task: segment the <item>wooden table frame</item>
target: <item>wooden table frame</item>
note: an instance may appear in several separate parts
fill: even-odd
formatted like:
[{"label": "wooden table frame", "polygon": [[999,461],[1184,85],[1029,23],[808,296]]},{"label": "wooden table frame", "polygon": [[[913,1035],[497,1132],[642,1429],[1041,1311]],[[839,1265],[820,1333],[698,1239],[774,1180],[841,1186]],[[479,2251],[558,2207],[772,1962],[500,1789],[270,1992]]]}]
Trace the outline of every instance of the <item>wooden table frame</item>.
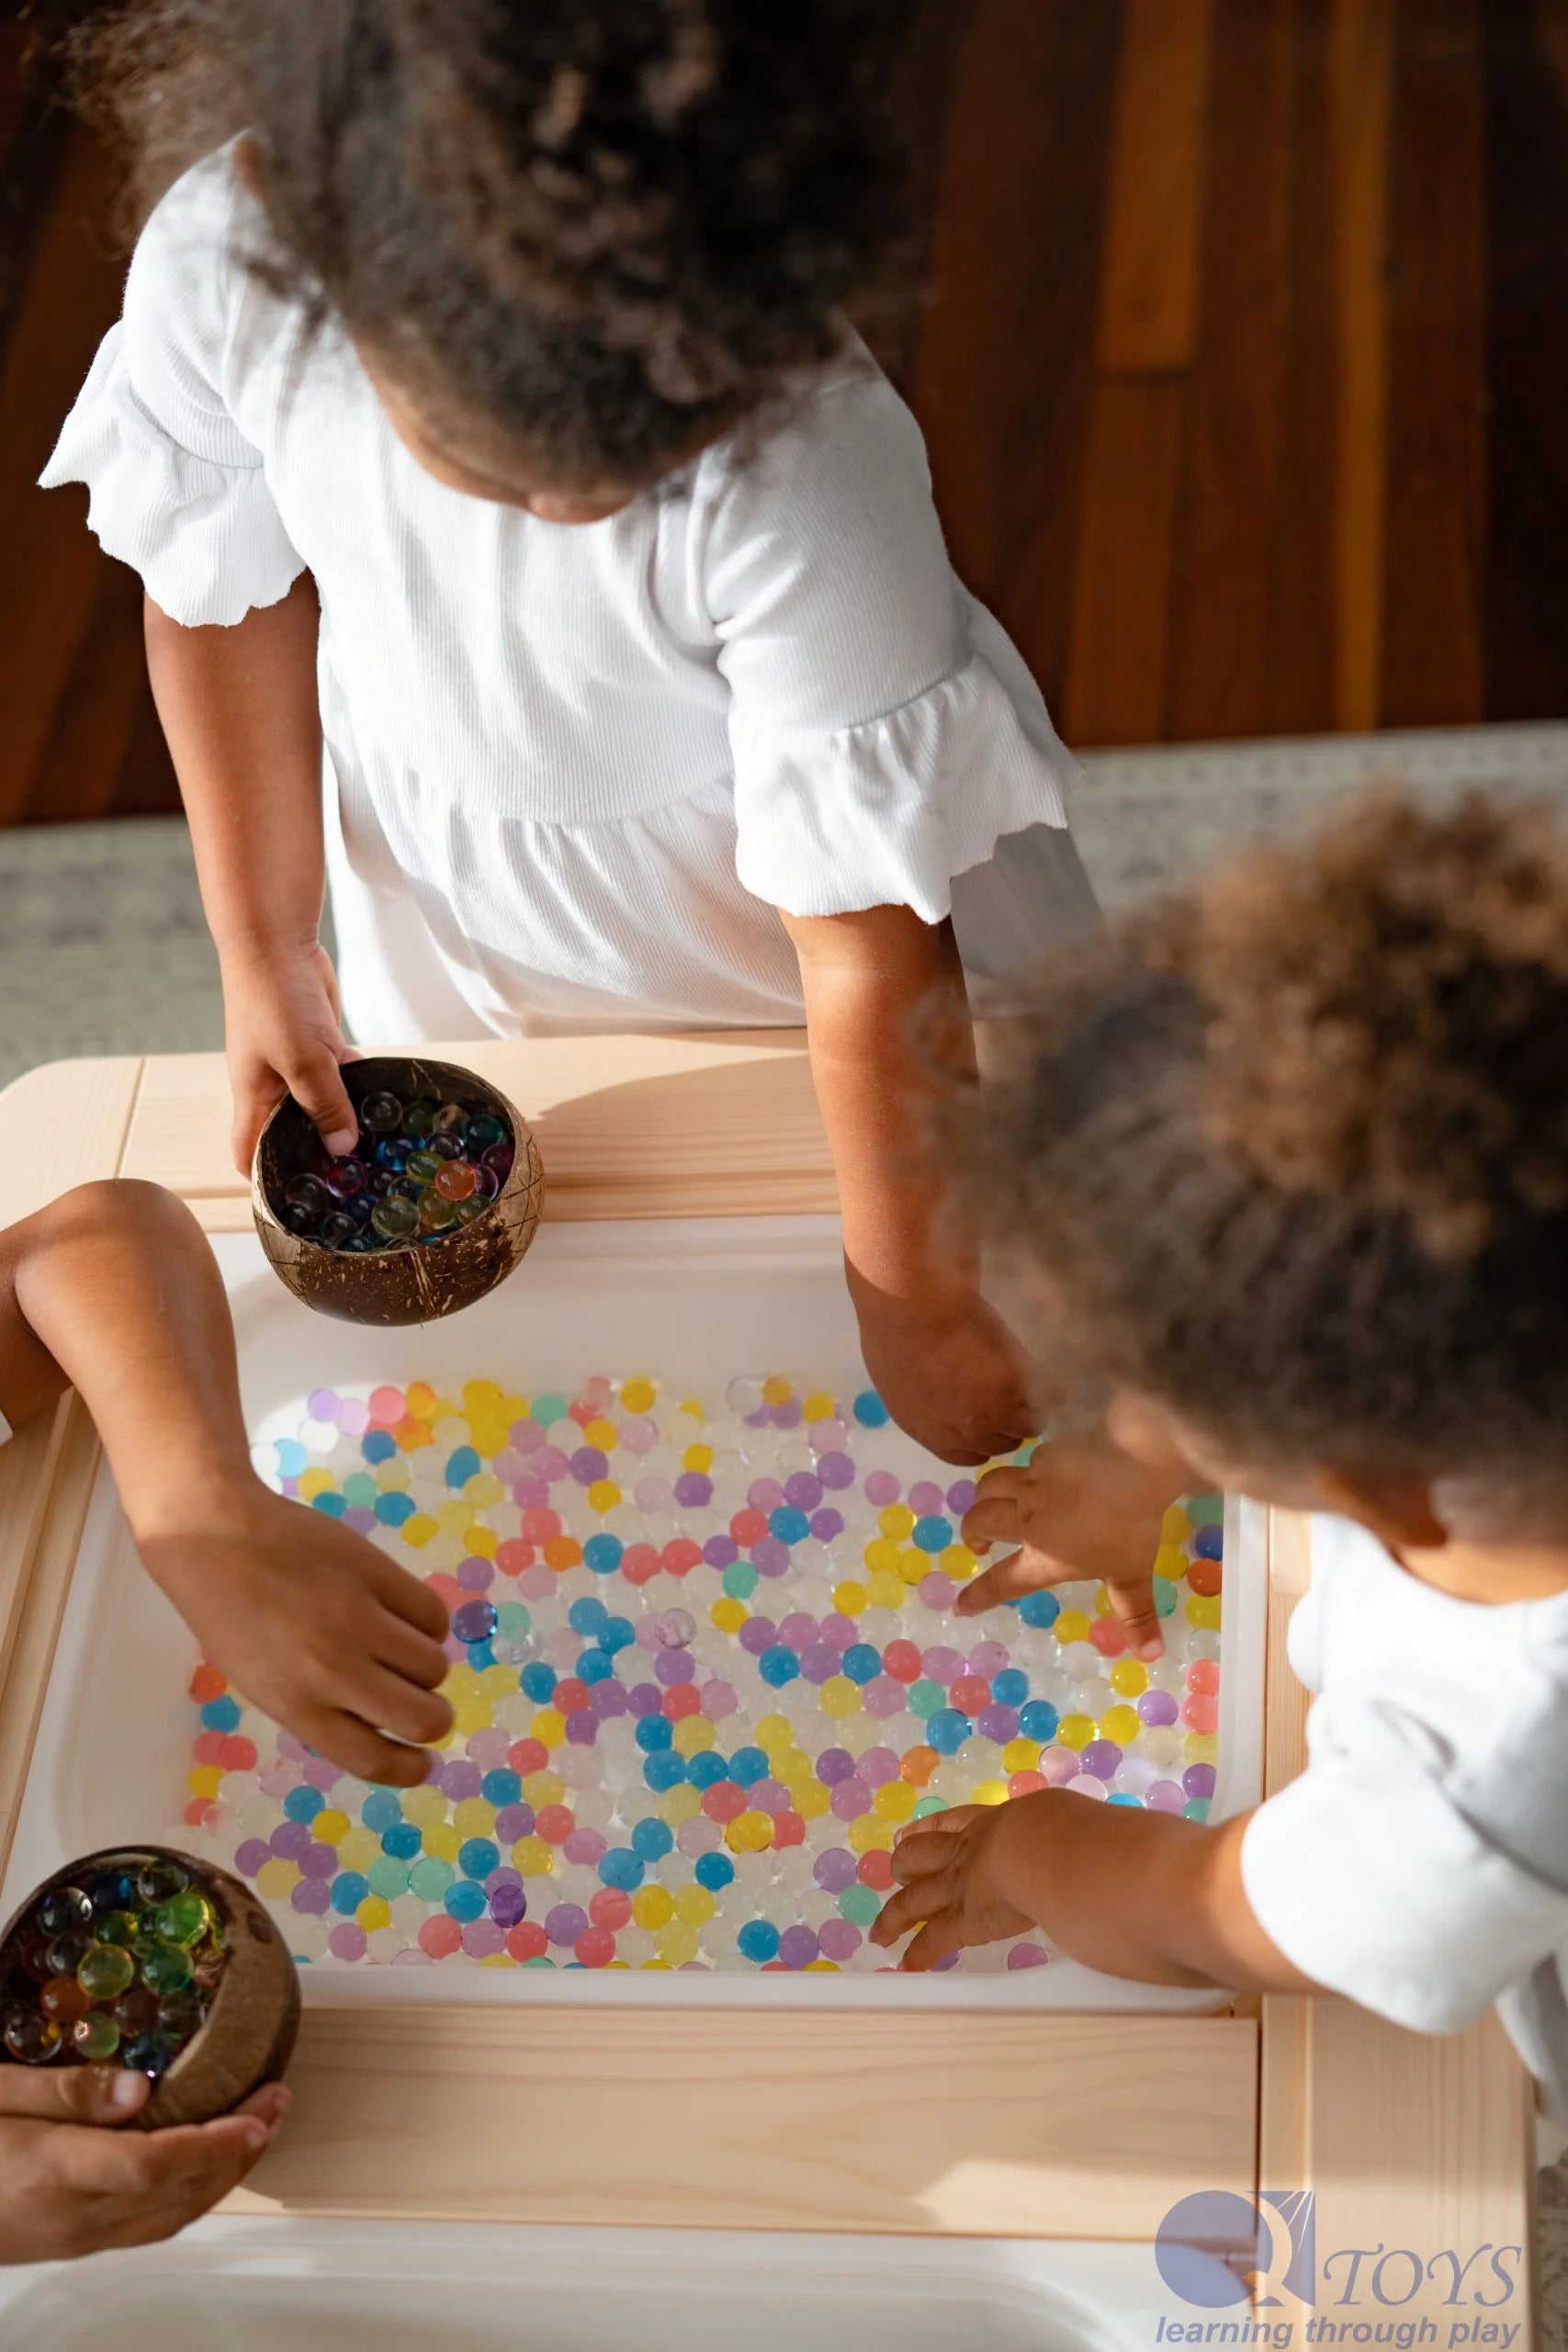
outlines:
[{"label": "wooden table frame", "polygon": [[[1335,2000],[1265,1999],[1211,2016],[915,2013],[711,2011],[539,2007],[308,2012],[292,2078],[297,2102],[288,2131],[236,2204],[327,2214],[1149,2239],[1174,2199],[1199,2188],[1314,2189],[1319,2256],[1342,2248],[1521,2248],[1528,2292],[1533,2194],[1529,2085],[1493,2021],[1445,2041],[1407,2035]],[[536,1124],[556,1217],[824,1211],[836,1203],[801,1036],[770,1034],[558,1040],[438,1048],[500,1084]],[[0,1096],[5,1132],[29,1139],[0,1170],[0,1226],[92,1176],[149,1176],[184,1196],[209,1231],[247,1227],[246,1191],[227,1159],[227,1089],[220,1056],[69,1062],[30,1072]],[[0,1868],[8,1851],[98,1452],[89,1419],[74,1397],[0,1451]],[[1284,1628],[1308,1576],[1305,1523],[1276,1514],[1271,1530],[1265,1772],[1273,1789],[1301,1766],[1303,1699],[1284,1661]],[[1434,2282],[1396,2315],[1432,2312],[1442,2344],[1455,2315],[1441,2264]]]}]

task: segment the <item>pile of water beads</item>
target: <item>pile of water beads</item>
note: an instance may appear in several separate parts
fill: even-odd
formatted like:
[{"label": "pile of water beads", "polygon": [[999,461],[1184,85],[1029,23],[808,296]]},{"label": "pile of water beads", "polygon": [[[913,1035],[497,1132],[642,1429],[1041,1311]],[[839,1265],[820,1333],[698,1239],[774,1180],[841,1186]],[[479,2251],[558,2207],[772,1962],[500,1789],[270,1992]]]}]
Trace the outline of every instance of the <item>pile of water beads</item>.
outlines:
[{"label": "pile of water beads", "polygon": [[[953,1603],[978,1565],[958,1532],[975,1486],[915,1452],[870,1391],[841,1402],[779,1377],[733,1380],[718,1408],[662,1396],[653,1379],[593,1377],[572,1392],[522,1396],[479,1378],[450,1398],[427,1384],[312,1393],[298,1431],[254,1449],[262,1474],[305,1505],[354,1525],[432,1584],[449,1608],[453,1731],[426,1785],[404,1792],[360,1784],[252,1712],[205,1663],[191,1686],[201,1713],[180,1840],[254,1883],[299,1960],[491,1966],[870,1970],[887,1963],[865,1938],[892,1883],[890,1849],[900,1825],[961,1802],[996,1803],[1053,1784],[1095,1800],[1207,1815],[1217,1748],[1223,1510],[1217,1497],[1198,1498],[1168,1513],[1155,1569],[1168,1655],[1151,1667],[1130,1656],[1102,1587],[1067,1586],[976,1619],[955,1619]],[[1036,1936],[963,1954],[966,1971],[1036,1966],[1050,1956]]]},{"label": "pile of water beads", "polygon": [[503,1119],[491,1110],[420,1097],[405,1102],[389,1090],[368,1093],[358,1106],[359,1131],[354,1153],[335,1159],[321,1154],[319,1168],[294,1175],[276,1210],[288,1230],[330,1250],[358,1254],[392,1250],[438,1238],[483,1216],[500,1193],[513,1162],[515,1143]]},{"label": "pile of water beads", "polygon": [[176,1862],[151,1858],[135,1867],[100,1869],[79,1885],[55,1886],[38,1900],[7,1947],[0,2001],[0,2041],[8,2060],[36,2065],[52,2062],[117,2064],[157,2078],[200,2028],[226,1962],[221,1924],[212,1903]]}]

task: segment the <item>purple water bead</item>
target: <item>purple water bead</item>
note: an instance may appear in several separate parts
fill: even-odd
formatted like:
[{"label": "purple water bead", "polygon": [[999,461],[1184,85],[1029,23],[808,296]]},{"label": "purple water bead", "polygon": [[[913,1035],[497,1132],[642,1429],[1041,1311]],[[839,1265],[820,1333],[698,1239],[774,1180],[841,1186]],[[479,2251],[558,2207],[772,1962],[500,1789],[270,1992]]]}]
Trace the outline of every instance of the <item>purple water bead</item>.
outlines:
[{"label": "purple water bead", "polygon": [[1215,1768],[1211,1763],[1201,1762],[1191,1765],[1183,1772],[1182,1786],[1188,1798],[1208,1800],[1213,1798],[1216,1783]]},{"label": "purple water bead", "polygon": [[800,1654],[800,1670],[803,1678],[813,1684],[820,1685],[840,1672],[840,1654],[829,1645],[819,1640],[808,1645]]},{"label": "purple water bead", "polygon": [[761,1576],[773,1578],[784,1575],[790,1566],[789,1548],[776,1538],[765,1536],[750,1547],[749,1559]]},{"label": "purple water bead", "polygon": [[774,1645],[778,1639],[778,1629],[771,1619],[764,1616],[752,1616],[741,1627],[738,1637],[740,1647],[750,1655],[759,1657],[767,1649]]},{"label": "purple water bead", "polygon": [[1137,1712],[1144,1725],[1151,1727],[1162,1727],[1174,1724],[1179,1718],[1179,1704],[1174,1695],[1161,1690],[1147,1690],[1136,1701]]},{"label": "purple water bead", "polygon": [[864,1481],[864,1492],[867,1501],[877,1509],[886,1508],[898,1500],[901,1490],[900,1483],[895,1475],[884,1468],[869,1472]]},{"label": "purple water bead", "polygon": [[662,1713],[662,1691],[657,1684],[644,1682],[633,1686],[627,1694],[629,1713],[638,1720]]},{"label": "purple water bead", "polygon": [[802,1924],[795,1924],[785,1928],[780,1939],[778,1956],[790,1970],[802,1971],[811,1962],[821,1956],[819,1939],[816,1931]]},{"label": "purple water bead", "polygon": [[545,1443],[543,1428],[529,1415],[513,1422],[508,1432],[511,1445],[520,1453],[533,1453]]},{"label": "purple water bead", "polygon": [[816,1540],[824,1544],[830,1544],[843,1533],[846,1523],[842,1514],[835,1508],[824,1507],[813,1511],[809,1522],[811,1534]]},{"label": "purple water bead", "polygon": [[842,1491],[854,1486],[856,1474],[854,1462],[849,1454],[840,1450],[824,1453],[818,1458],[816,1475],[823,1487],[831,1491]]},{"label": "purple water bead", "polygon": [[340,1866],[335,1848],[324,1842],[311,1840],[297,1860],[302,1873],[309,1877],[329,1880],[337,1875]]},{"label": "purple water bead", "polygon": [[924,1676],[945,1689],[965,1670],[966,1663],[960,1653],[943,1645],[926,1649],[922,1654],[921,1664]]},{"label": "purple water bead", "polygon": [[844,1849],[828,1848],[818,1856],[813,1873],[816,1884],[824,1892],[836,1896],[856,1883],[858,1871],[854,1857]]},{"label": "purple water bead", "polygon": [[549,1484],[542,1476],[529,1475],[518,1478],[512,1487],[513,1499],[519,1510],[547,1508],[549,1503]]},{"label": "purple water bead", "polygon": [[1080,1752],[1081,1771],[1105,1781],[1111,1781],[1122,1761],[1122,1749],[1116,1742],[1106,1739],[1096,1739],[1088,1743]]},{"label": "purple water bead", "polygon": [[784,1482],[784,1499],[788,1505],[807,1513],[815,1510],[823,1500],[823,1487],[818,1478],[811,1472],[800,1471],[791,1475]]},{"label": "purple water bead", "polygon": [[537,1450],[534,1458],[535,1477],[549,1484],[558,1483],[568,1476],[571,1465],[570,1459],[561,1448],[547,1442]]},{"label": "purple water bead", "polygon": [[493,1956],[504,1949],[505,1930],[494,1918],[481,1917],[466,1923],[462,1930],[462,1949],[470,1958],[480,1960]]},{"label": "purple water bead", "polygon": [[629,1698],[625,1685],[612,1676],[590,1687],[590,1706],[596,1718],[602,1722],[626,1714],[628,1709]]},{"label": "purple water bead", "polygon": [[1008,1648],[998,1641],[987,1639],[976,1644],[969,1657],[970,1671],[990,1681],[998,1674],[1008,1668],[1011,1662],[1011,1655]]},{"label": "purple water bead", "polygon": [[817,1760],[817,1776],[823,1785],[830,1789],[852,1776],[856,1770],[854,1758],[840,1747],[829,1747],[821,1752]]},{"label": "purple water bead", "polygon": [[242,1842],[234,1855],[233,1867],[240,1875],[248,1879],[254,1879],[257,1871],[270,1857],[273,1850],[267,1842],[253,1837]]},{"label": "purple water bead", "polygon": [[708,1537],[703,1544],[703,1558],[707,1565],[721,1572],[732,1565],[739,1557],[739,1547],[733,1538],[726,1533]]},{"label": "purple water bead", "polygon": [[565,1736],[568,1743],[576,1746],[592,1746],[596,1744],[599,1718],[590,1706],[571,1711],[565,1718]]},{"label": "purple water bead", "polygon": [[857,1772],[837,1782],[831,1791],[830,1804],[835,1818],[848,1822],[861,1817],[872,1809],[872,1792]]},{"label": "purple water bead", "polygon": [[466,1644],[482,1643],[488,1640],[495,1628],[497,1618],[494,1606],[482,1596],[457,1606],[451,1619],[452,1632],[456,1637]]},{"label": "purple water bead", "polygon": [[712,1500],[714,1489],[713,1480],[703,1473],[687,1471],[681,1474],[674,1482],[675,1499],[682,1508],[697,1510],[708,1508]]},{"label": "purple water bead", "polygon": [[901,1760],[897,1752],[888,1747],[874,1747],[863,1752],[859,1760],[858,1769],[860,1776],[874,1790],[900,1777]]},{"label": "purple water bead", "polygon": [[784,1505],[785,1498],[784,1486],[773,1477],[762,1476],[753,1481],[748,1490],[748,1505],[766,1517]]},{"label": "purple water bead", "polygon": [[324,1915],[331,1906],[331,1886],[326,1877],[306,1877],[302,1876],[292,1890],[290,1899],[293,1909],[302,1914],[313,1916]]},{"label": "purple water bead", "polygon": [[854,1620],[840,1612],[833,1611],[821,1621],[820,1639],[841,1658],[848,1649],[859,1642],[861,1635]]},{"label": "purple water bead", "polygon": [[778,1641],[799,1653],[818,1638],[818,1623],[816,1618],[805,1611],[793,1611],[778,1623]]},{"label": "purple water bead", "polygon": [[477,1555],[472,1555],[464,1558],[455,1570],[456,1581],[466,1589],[479,1594],[486,1593],[493,1582],[496,1572],[493,1560]]},{"label": "purple water bead", "polygon": [[849,1961],[860,1947],[863,1939],[860,1928],[845,1918],[836,1917],[825,1921],[818,1933],[821,1957],[840,1963]]},{"label": "purple water bead", "polygon": [[659,1682],[667,1689],[696,1680],[696,1666],[690,1651],[683,1648],[668,1647],[661,1649],[654,1659],[653,1669]]},{"label": "purple water bead", "polygon": [[439,1785],[444,1794],[454,1803],[479,1796],[481,1792],[482,1773],[473,1761],[466,1758],[453,1759],[443,1766],[439,1772]]},{"label": "purple water bead", "polygon": [[564,1842],[562,1849],[565,1859],[571,1863],[596,1867],[607,1849],[608,1842],[603,1832],[591,1826],[580,1826],[572,1830]]},{"label": "purple water bead", "polygon": [[931,1480],[919,1480],[910,1487],[907,1498],[908,1506],[918,1518],[941,1514],[943,1509],[944,1499],[942,1489]]},{"label": "purple water bead", "polygon": [[588,1916],[578,1905],[561,1904],[556,1905],[547,1916],[543,1924],[547,1939],[555,1946],[570,1948],[585,1933],[590,1924]]},{"label": "purple water bead", "polygon": [[494,1833],[497,1843],[509,1847],[524,1838],[533,1835],[536,1827],[535,1809],[524,1802],[502,1807],[497,1813],[494,1825]]},{"label": "purple water bead", "polygon": [[342,1769],[324,1757],[313,1756],[308,1758],[303,1769],[302,1778],[305,1783],[323,1792],[329,1792],[343,1776]]},{"label": "purple water bead", "polygon": [[298,1862],[310,1846],[315,1842],[308,1824],[286,1817],[272,1832],[268,1842],[272,1855]]},{"label": "purple water bead", "polygon": [[1007,1965],[1010,1972],[1038,1967],[1047,1964],[1047,1954],[1036,1945],[1021,1943],[1012,1947],[1008,1953]]},{"label": "purple water bead", "polygon": [[1019,1735],[1019,1714],[1016,1709],[1007,1704],[993,1702],[982,1710],[976,1720],[976,1728],[980,1736],[998,1746],[1006,1746]]},{"label": "purple water bead", "polygon": [[580,1486],[587,1487],[607,1477],[609,1465],[607,1455],[599,1448],[586,1445],[579,1448],[570,1457],[569,1465],[571,1477]]},{"label": "purple water bead", "polygon": [[774,1816],[790,1809],[792,1804],[791,1792],[784,1783],[770,1778],[751,1785],[747,1793],[750,1807]]},{"label": "purple water bead", "polygon": [[769,1417],[773,1426],[780,1430],[788,1430],[799,1427],[803,1419],[803,1408],[799,1400],[793,1398],[784,1403],[769,1408]]}]

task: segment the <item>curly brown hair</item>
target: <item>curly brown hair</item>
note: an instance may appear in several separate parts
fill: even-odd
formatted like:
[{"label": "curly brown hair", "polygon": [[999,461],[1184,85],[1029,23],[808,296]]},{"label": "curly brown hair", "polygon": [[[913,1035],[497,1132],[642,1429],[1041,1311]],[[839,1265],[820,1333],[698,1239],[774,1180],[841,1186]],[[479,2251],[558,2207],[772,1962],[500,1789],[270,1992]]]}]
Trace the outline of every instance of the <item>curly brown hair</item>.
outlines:
[{"label": "curly brown hair", "polygon": [[147,195],[241,130],[251,134],[276,247],[267,270],[315,294],[403,381],[513,439],[560,485],[649,483],[785,392],[794,377],[829,359],[843,341],[842,307],[893,271],[904,222],[904,176],[886,97],[902,12],[897,0],[136,0],[85,39],[87,76],[134,142]]},{"label": "curly brown hair", "polygon": [[1043,1273],[1072,1343],[1097,1372],[1163,1402],[1242,1458],[1293,1466],[1394,1467],[1420,1475],[1530,1481],[1556,1464],[1568,1484],[1568,844],[1543,812],[1473,796],[1438,815],[1384,793],[1356,805],[1305,846],[1248,854],[1043,978],[1038,1006],[1018,1023],[963,1148],[975,1193],[992,1226]]}]

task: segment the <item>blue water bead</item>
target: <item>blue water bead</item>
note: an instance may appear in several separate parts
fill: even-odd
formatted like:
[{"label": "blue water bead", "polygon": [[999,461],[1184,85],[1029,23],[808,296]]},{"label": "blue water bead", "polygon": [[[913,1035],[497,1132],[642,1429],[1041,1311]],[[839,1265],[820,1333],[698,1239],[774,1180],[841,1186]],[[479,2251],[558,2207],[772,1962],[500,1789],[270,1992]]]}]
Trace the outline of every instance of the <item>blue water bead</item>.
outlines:
[{"label": "blue water bead", "polygon": [[1142,1801],[1138,1796],[1130,1792],[1123,1791],[1111,1792],[1108,1799],[1109,1804],[1124,1807],[1141,1808]]},{"label": "blue water bead", "polygon": [[325,1806],[326,1801],[322,1792],[309,1784],[301,1784],[289,1790],[283,1799],[283,1809],[288,1817],[296,1822],[308,1825]]},{"label": "blue water bead", "polygon": [[200,1720],[205,1729],[228,1734],[236,1731],[242,1719],[242,1709],[232,1696],[223,1695],[208,1702],[200,1709]]},{"label": "blue water bead", "polygon": [[1008,1668],[996,1674],[992,1680],[992,1696],[994,1703],[1021,1708],[1027,1699],[1029,1690],[1029,1677],[1019,1668]]},{"label": "blue water bead", "polygon": [[1185,1803],[1182,1809],[1185,1817],[1197,1822],[1206,1823],[1210,1815],[1211,1799],[1203,1798],[1191,1798]]},{"label": "blue water bead", "polygon": [[596,1640],[610,1619],[604,1602],[595,1597],[586,1596],[574,1600],[568,1613],[568,1623],[572,1631],[586,1639]]},{"label": "blue water bead", "polygon": [[1224,1549],[1223,1526],[1215,1524],[1203,1526],[1197,1531],[1192,1543],[1192,1551],[1195,1557],[1213,1562],[1222,1561]]},{"label": "blue water bead", "polygon": [[498,1663],[492,1642],[487,1639],[469,1643],[466,1647],[466,1662],[475,1673],[481,1673],[491,1667]]},{"label": "blue water bead", "polygon": [[758,1918],[746,1923],[739,1930],[737,1939],[737,1948],[741,1957],[750,1962],[761,1964],[776,1958],[779,1949],[781,1933],[772,1922]]},{"label": "blue water bead", "polygon": [[1058,1710],[1047,1701],[1032,1699],[1020,1710],[1019,1729],[1022,1736],[1044,1747],[1055,1739],[1059,1721]]},{"label": "blue water bead", "polygon": [[521,1801],[522,1786],[520,1776],[510,1769],[497,1768],[485,1774],[481,1780],[480,1792],[482,1798],[499,1811]]},{"label": "blue water bead", "polygon": [[928,1745],[942,1756],[953,1755],[972,1735],[973,1726],[969,1717],[957,1709],[943,1706],[931,1714],[926,1724],[926,1737]]},{"label": "blue water bead", "polygon": [[443,1899],[446,1914],[460,1923],[467,1924],[482,1917],[488,1910],[488,1897],[482,1885],[471,1878],[458,1880],[446,1892]]},{"label": "blue water bead", "polygon": [[411,1496],[396,1490],[382,1492],[374,1507],[375,1516],[380,1523],[395,1527],[400,1526],[415,1513],[416,1506]]},{"label": "blue water bead", "polygon": [[361,1807],[360,1817],[364,1826],[378,1835],[403,1818],[400,1802],[395,1792],[386,1788],[372,1787],[367,1792]]},{"label": "blue water bead", "polygon": [[692,1785],[702,1792],[728,1778],[728,1769],[722,1756],[716,1750],[705,1750],[694,1756],[687,1764],[686,1776]]},{"label": "blue water bead", "polygon": [[[308,1465],[309,1458],[303,1446],[295,1439],[284,1439],[276,1442],[276,1468],[279,1476],[285,1478],[299,1477]],[[392,1440],[389,1436],[388,1444],[395,1451]]]},{"label": "blue water bead", "polygon": [[399,1820],[381,1833],[381,1843],[384,1853],[398,1860],[409,1861],[419,1854],[422,1844],[422,1833],[414,1824]]},{"label": "blue water bead", "polygon": [[728,1856],[716,1851],[700,1856],[694,1864],[694,1874],[696,1883],[716,1894],[733,1883],[736,1874],[734,1865]]},{"label": "blue water bead", "polygon": [[577,1662],[577,1675],[581,1681],[590,1686],[607,1679],[614,1679],[615,1671],[614,1658],[601,1647],[592,1647],[582,1650]]},{"label": "blue water bead", "polygon": [[547,1704],[555,1690],[558,1679],[556,1669],[544,1661],[536,1660],[525,1665],[519,1675],[519,1684],[523,1694],[538,1705]]},{"label": "blue water bead", "polygon": [[669,1750],[672,1743],[673,1733],[671,1722],[661,1714],[651,1714],[638,1719],[634,1735],[637,1744],[646,1756]]},{"label": "blue water bead", "polygon": [[344,1871],[336,1876],[332,1883],[330,1897],[333,1907],[343,1916],[352,1917],[370,1892],[367,1880],[358,1871]]},{"label": "blue water bead", "polygon": [[630,1834],[630,1844],[633,1851],[646,1863],[655,1863],[662,1860],[673,1849],[674,1840],[672,1832],[663,1821],[653,1816],[647,1816],[637,1822]]},{"label": "blue water bead", "polygon": [[853,1683],[863,1686],[877,1677],[882,1671],[882,1655],[874,1645],[866,1643],[857,1643],[850,1645],[841,1657],[841,1672]]},{"label": "blue water bead", "polygon": [[319,1493],[311,1498],[310,1508],[320,1513],[338,1519],[343,1517],[347,1508],[346,1500],[339,1491],[328,1489]]},{"label": "blue water bead", "polygon": [[614,1574],[619,1568],[624,1552],[624,1546],[620,1539],[607,1532],[602,1532],[589,1537],[583,1545],[583,1564],[593,1573],[604,1576]]},{"label": "blue water bead", "polygon": [[800,1668],[798,1657],[795,1651],[783,1644],[775,1644],[763,1651],[758,1660],[758,1671],[762,1680],[773,1689],[781,1689],[799,1677]]},{"label": "blue water bead", "polygon": [[1060,1611],[1060,1604],[1055,1593],[1047,1589],[1024,1595],[1016,1605],[1021,1622],[1037,1630],[1047,1628],[1054,1623]]},{"label": "blue water bead", "polygon": [[777,1508],[770,1513],[767,1522],[770,1535],[788,1547],[805,1541],[810,1532],[810,1523],[807,1513],[785,1504]]},{"label": "blue water bead", "polygon": [[610,1848],[601,1859],[598,1867],[598,1874],[604,1885],[627,1893],[633,1893],[642,1884],[645,1874],[644,1860],[630,1847]]},{"label": "blue water bead", "polygon": [[888,1409],[875,1391],[868,1389],[854,1397],[852,1409],[854,1419],[863,1427],[873,1429],[886,1426],[889,1419]]},{"label": "blue water bead", "polygon": [[474,1447],[466,1445],[456,1448],[447,1459],[445,1470],[446,1484],[457,1491],[466,1486],[469,1479],[479,1474],[483,1466],[480,1455]]},{"label": "blue water bead", "polygon": [[600,1646],[613,1657],[635,1643],[635,1629],[630,1620],[621,1615],[612,1615],[607,1619],[599,1634]]},{"label": "blue water bead", "polygon": [[360,1449],[364,1459],[374,1466],[395,1457],[399,1448],[389,1431],[379,1429],[371,1429],[362,1437]]},{"label": "blue water bead", "polygon": [[497,1615],[494,1605],[482,1596],[477,1596],[458,1605],[452,1614],[450,1623],[452,1634],[459,1641],[468,1645],[488,1643],[496,1624]]},{"label": "blue water bead", "polygon": [[737,1750],[728,1761],[728,1777],[740,1787],[746,1788],[770,1777],[771,1768],[767,1755],[760,1747],[749,1746]]},{"label": "blue water bead", "polygon": [[494,1842],[489,1838],[476,1838],[465,1841],[459,1849],[457,1860],[459,1871],[465,1878],[479,1881],[486,1880],[500,1865],[500,1853]]},{"label": "blue water bead", "polygon": [[937,1554],[947,1548],[954,1538],[951,1521],[943,1516],[929,1515],[917,1520],[911,1534],[911,1542],[915,1547],[931,1554]]},{"label": "blue water bead", "polygon": [[644,1768],[644,1784],[653,1794],[663,1794],[688,1779],[688,1769],[685,1759],[671,1749],[649,1755]]}]

